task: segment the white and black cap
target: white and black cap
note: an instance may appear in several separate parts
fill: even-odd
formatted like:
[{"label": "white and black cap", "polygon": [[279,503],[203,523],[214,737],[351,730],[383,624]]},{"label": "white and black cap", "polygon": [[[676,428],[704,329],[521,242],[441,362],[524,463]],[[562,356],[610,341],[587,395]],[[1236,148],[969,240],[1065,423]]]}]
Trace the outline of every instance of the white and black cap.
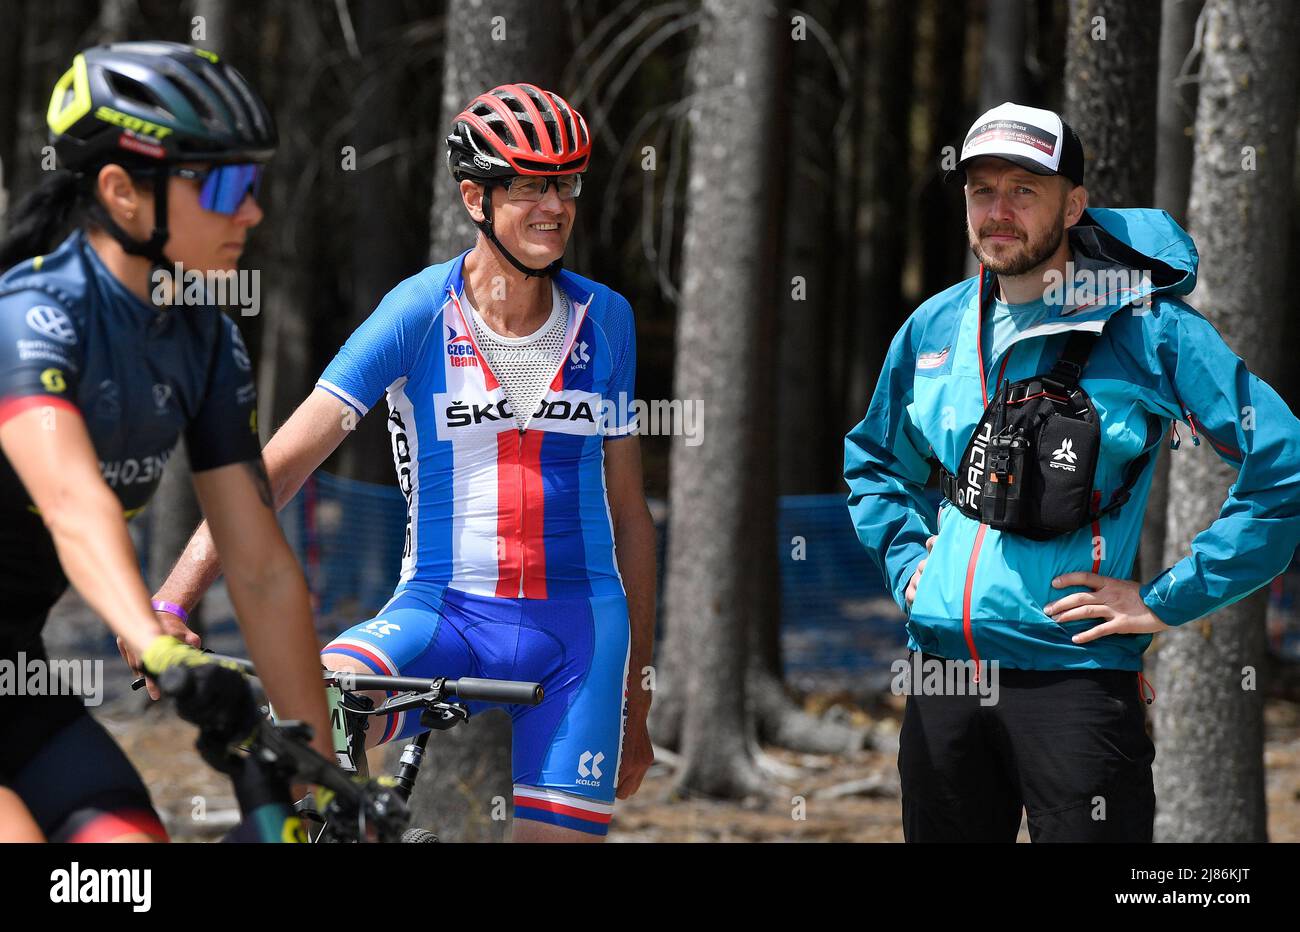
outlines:
[{"label": "white and black cap", "polygon": [[1084,156],[1081,142],[1069,125],[1056,112],[1006,102],[986,112],[976,120],[965,137],[956,172],[964,179],[964,168],[972,160],[985,156],[1003,158],[1039,175],[1061,174],[1080,186],[1084,181]]}]

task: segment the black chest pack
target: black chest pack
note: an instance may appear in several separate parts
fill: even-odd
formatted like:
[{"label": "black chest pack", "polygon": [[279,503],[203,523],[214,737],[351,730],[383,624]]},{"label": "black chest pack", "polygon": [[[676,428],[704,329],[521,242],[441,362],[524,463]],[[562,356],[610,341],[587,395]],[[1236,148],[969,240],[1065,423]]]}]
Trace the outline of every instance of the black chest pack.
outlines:
[{"label": "black chest pack", "polygon": [[1048,374],[1001,384],[985,410],[960,461],[956,476],[940,467],[941,492],[965,515],[1002,531],[1010,531],[1041,542],[1078,529],[1123,506],[1149,458],[1149,451],[1129,463],[1121,486],[1104,508],[1094,485],[1101,441],[1100,421],[1091,399],[1078,383],[1099,333],[1076,331],[1070,334],[1061,356]]}]

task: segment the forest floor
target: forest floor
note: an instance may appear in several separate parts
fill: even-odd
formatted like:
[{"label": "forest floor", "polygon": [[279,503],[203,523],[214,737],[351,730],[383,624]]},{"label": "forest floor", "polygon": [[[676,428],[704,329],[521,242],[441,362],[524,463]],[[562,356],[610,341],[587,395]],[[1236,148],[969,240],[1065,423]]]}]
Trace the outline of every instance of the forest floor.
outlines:
[{"label": "forest floor", "polygon": [[[870,713],[864,708],[847,709],[855,722],[871,728],[877,749],[834,755],[811,755],[766,748],[763,765],[771,780],[772,796],[743,802],[680,798],[673,793],[674,768],[671,763],[655,763],[635,798],[619,802],[609,840],[622,842],[785,841],[902,842],[895,745],[902,710],[892,707],[894,696],[885,696]],[[195,730],[158,704],[142,710],[143,698],[136,694],[95,712],[138,768],[175,840],[213,840],[229,828],[237,813],[229,782],[202,763],[192,746]],[[1273,842],[1300,841],[1300,705],[1272,700],[1266,706],[1266,770],[1269,836]],[[1030,840],[1022,823],[1020,841]]]},{"label": "forest floor", "polygon": [[[611,841],[789,841],[902,842],[898,792],[897,739],[903,699],[885,693],[870,712],[861,708],[851,710],[854,721],[871,727],[877,749],[838,755],[809,755],[766,748],[765,753],[794,772],[774,782],[783,790],[768,800],[746,803],[672,798],[673,774],[669,767],[655,765],[635,798],[618,804]],[[1266,732],[1265,764],[1269,839],[1274,842],[1300,842],[1300,703],[1269,700],[1265,708]],[[1030,841],[1023,817],[1018,841]],[[813,710],[825,703],[811,696],[806,704]]]},{"label": "forest floor", "polygon": [[[771,789],[767,796],[742,802],[683,797],[674,792],[675,757],[665,752],[651,769],[636,796],[617,805],[609,841],[633,842],[762,841],[825,841],[902,842],[896,744],[903,699],[884,691],[860,689],[829,695],[808,694],[803,703],[806,712],[828,715],[871,731],[873,749],[833,755],[812,755],[767,748],[759,761]],[[104,703],[91,711],[115,737],[140,772],[172,837],[182,841],[214,840],[230,828],[238,814],[229,781],[204,764],[193,747],[195,729],[177,718],[171,708],[128,689],[129,675],[108,638],[100,638],[93,650],[87,642],[88,629],[83,607],[70,595],[56,610],[44,634],[52,656],[100,657],[103,661]],[[1300,842],[1300,703],[1270,699],[1265,706],[1266,740],[1265,759],[1269,838],[1273,841]],[[220,651],[242,652],[240,646],[215,637],[211,646]],[[1023,823],[1019,840],[1029,841]],[[436,754],[436,735],[429,752]]]}]

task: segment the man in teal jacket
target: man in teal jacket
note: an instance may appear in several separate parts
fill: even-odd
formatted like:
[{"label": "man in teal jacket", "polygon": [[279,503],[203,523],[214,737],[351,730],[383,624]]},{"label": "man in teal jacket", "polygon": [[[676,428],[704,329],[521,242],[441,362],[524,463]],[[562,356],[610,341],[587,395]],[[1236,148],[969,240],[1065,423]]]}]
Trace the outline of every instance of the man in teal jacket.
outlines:
[{"label": "man in teal jacket", "polygon": [[[1142,656],[1154,634],[1224,608],[1263,586],[1286,568],[1300,543],[1300,423],[1273,389],[1252,374],[1205,318],[1180,299],[1194,288],[1198,256],[1189,236],[1162,210],[1086,210],[1082,147],[1070,127],[1051,111],[1004,103],[975,121],[962,149],[969,240],[982,272],[923,302],[893,339],[866,417],[846,438],[845,475],[854,527],[907,618],[908,648],[928,660],[990,662],[1000,687],[994,708],[965,695],[925,695],[910,689],[900,742],[904,832],[908,840],[1015,840],[1024,806],[1033,840],[1150,840],[1154,818],[1153,747],[1146,734]],[[1125,502],[1080,529],[1044,541],[992,528],[945,499],[934,517],[922,497],[933,459],[954,474],[997,385],[1049,372],[1070,335],[1082,331],[1099,333],[1080,379],[1100,418],[1101,444],[1094,485],[1095,505]],[[1189,555],[1145,584],[1130,581],[1157,449],[1173,421],[1182,421],[1239,472],[1217,520],[1195,537]]]}]

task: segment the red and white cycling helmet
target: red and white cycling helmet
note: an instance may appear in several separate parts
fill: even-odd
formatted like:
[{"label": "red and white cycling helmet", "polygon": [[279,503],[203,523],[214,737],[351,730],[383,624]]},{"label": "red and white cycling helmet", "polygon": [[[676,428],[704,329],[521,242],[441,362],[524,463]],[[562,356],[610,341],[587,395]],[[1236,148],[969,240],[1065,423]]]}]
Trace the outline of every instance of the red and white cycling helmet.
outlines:
[{"label": "red and white cycling helmet", "polygon": [[457,181],[503,178],[519,175],[561,175],[586,171],[590,157],[591,139],[585,118],[559,95],[526,83],[503,85],[477,97],[454,119],[452,133],[446,138],[449,171]]}]

